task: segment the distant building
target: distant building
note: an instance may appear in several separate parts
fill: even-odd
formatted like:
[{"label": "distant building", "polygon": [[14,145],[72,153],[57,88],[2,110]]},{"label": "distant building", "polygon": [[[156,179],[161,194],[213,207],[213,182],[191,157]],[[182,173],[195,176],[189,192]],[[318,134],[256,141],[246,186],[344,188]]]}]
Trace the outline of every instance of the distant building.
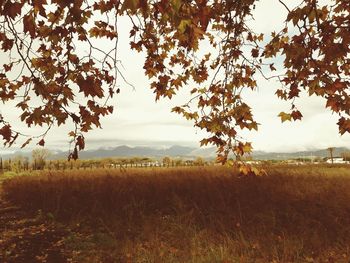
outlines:
[{"label": "distant building", "polygon": [[[333,164],[348,164],[350,163],[349,161],[345,161],[344,158],[340,157],[334,157],[333,160]],[[330,158],[329,157],[326,161],[326,163],[331,164],[332,164],[332,159]]]},{"label": "distant building", "polygon": [[261,164],[261,161],[255,161],[252,160],[244,162],[247,164],[258,165],[256,164]]}]

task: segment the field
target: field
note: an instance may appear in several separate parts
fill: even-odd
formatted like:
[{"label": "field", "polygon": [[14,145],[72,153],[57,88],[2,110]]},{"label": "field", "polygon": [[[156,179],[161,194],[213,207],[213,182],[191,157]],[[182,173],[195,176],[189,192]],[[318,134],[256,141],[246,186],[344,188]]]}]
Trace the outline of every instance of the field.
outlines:
[{"label": "field", "polygon": [[103,169],[82,171],[74,170],[65,172],[51,171],[12,177],[3,181],[0,208],[0,263],[61,262],[123,262],[127,263],[142,262],[263,262],[319,262],[350,263],[350,167],[318,165],[290,166],[275,165],[267,167],[268,176],[258,177],[240,177],[230,168],[215,166],[209,167],[129,169],[125,171]]}]

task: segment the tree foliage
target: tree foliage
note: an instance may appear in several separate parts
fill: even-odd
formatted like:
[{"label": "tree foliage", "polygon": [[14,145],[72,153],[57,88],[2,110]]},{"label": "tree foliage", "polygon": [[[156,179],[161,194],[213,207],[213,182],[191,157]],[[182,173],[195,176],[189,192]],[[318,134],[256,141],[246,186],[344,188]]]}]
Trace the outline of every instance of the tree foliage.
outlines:
[{"label": "tree foliage", "polygon": [[[278,97],[291,102],[291,111],[279,113],[282,122],[302,119],[302,114],[297,107],[297,99],[303,89],[309,94],[323,97],[328,108],[339,115],[339,132],[343,134],[350,131],[349,111],[350,107],[349,90],[350,60],[350,2],[346,0],[329,0],[326,4],[317,0],[304,0],[291,10],[282,0],[274,2],[287,10],[288,14],[280,32],[271,32],[271,37],[253,31],[247,21],[252,18],[253,11],[258,0],[120,0],[77,1],[55,0],[50,1],[2,0],[0,4],[0,50],[9,59],[0,68],[0,98],[5,103],[15,100],[22,113],[20,117],[28,126],[39,125],[48,127],[45,133],[27,138],[25,145],[35,138],[40,146],[45,144],[45,135],[52,126],[70,123],[75,127],[69,134],[75,144],[69,158],[77,159],[78,151],[85,148],[84,133],[95,127],[100,127],[100,118],[113,112],[113,106],[108,105],[108,99],[120,92],[116,84],[124,79],[118,68],[118,17],[128,17],[133,25],[130,29],[130,46],[133,51],[145,53],[144,72],[152,80],[150,87],[154,92],[156,99],[173,97],[179,89],[190,88],[192,94],[187,103],[171,109],[194,122],[195,126],[208,132],[209,136],[201,141],[202,145],[212,144],[218,146],[218,160],[225,163],[230,152],[240,156],[253,150],[251,144],[240,137],[239,132],[244,129],[257,130],[258,124],[253,117],[251,108],[243,99],[242,92],[247,89],[253,90],[257,88],[256,76],[260,74],[267,78],[277,78],[282,86],[276,93]],[[8,121],[1,118],[0,132],[6,145],[12,145],[21,133],[14,130]],[[274,76],[277,66],[270,61],[277,57],[284,59],[282,73]],[[113,42],[113,47],[109,50],[100,45],[95,45],[97,39]],[[83,46],[88,52],[82,52]]]}]

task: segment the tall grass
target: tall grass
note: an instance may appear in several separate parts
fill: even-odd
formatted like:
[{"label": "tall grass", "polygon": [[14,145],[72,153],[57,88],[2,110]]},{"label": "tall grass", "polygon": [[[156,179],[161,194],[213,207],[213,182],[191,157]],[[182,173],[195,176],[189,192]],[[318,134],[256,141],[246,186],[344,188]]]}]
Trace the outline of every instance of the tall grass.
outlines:
[{"label": "tall grass", "polygon": [[[314,260],[320,261],[331,259],[335,262],[348,262],[350,258],[350,170],[342,167],[312,166],[293,167],[289,166],[276,166],[267,168],[270,176],[260,177],[238,177],[230,168],[218,167],[210,167],[162,169],[131,169],[124,173],[112,170],[73,171],[67,172],[45,172],[39,175],[16,177],[3,183],[6,198],[26,209],[52,213],[55,219],[68,223],[73,222],[85,225],[93,233],[88,248],[81,248],[92,263],[108,256],[105,262],[185,262],[257,262],[304,262]],[[67,239],[68,244],[80,244],[86,242],[76,236]],[[91,225],[101,230],[94,231]]]}]

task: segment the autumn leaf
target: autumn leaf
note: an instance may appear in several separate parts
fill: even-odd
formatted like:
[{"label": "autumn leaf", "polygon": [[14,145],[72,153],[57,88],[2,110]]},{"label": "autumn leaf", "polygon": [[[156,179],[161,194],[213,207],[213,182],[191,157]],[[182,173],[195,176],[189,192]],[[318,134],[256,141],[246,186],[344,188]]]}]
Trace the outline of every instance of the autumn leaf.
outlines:
[{"label": "autumn leaf", "polygon": [[275,94],[277,95],[277,97],[281,98],[279,99],[287,100],[287,92],[283,90],[279,89],[278,89]]},{"label": "autumn leaf", "polygon": [[343,117],[341,117],[338,122],[337,125],[338,123],[339,129],[339,133],[342,135],[346,133],[346,132],[350,132],[350,119],[347,119]]},{"label": "autumn leaf", "polygon": [[9,63],[11,64],[4,64],[3,67],[5,71],[5,72],[9,72],[12,68],[13,67],[13,63]]},{"label": "autumn leaf", "polygon": [[41,146],[44,146],[45,144],[45,143],[44,139],[41,139],[37,144]]},{"label": "autumn leaf", "polygon": [[13,1],[7,0],[3,8],[5,14],[11,18],[13,19],[17,16],[21,14],[21,10],[23,5],[23,3],[15,2],[11,2]]},{"label": "autumn leaf", "polygon": [[252,151],[252,147],[251,143],[245,143],[243,146],[243,152],[246,153],[250,153]]},{"label": "autumn leaf", "polygon": [[3,40],[2,45],[2,50],[5,52],[11,50],[14,44],[14,40],[12,39],[5,38],[7,39]]},{"label": "autumn leaf", "polygon": [[282,112],[278,115],[281,119],[282,123],[286,121],[291,121],[292,117],[292,115],[290,114],[284,113],[286,112]]},{"label": "autumn leaf", "polygon": [[260,167],[253,166],[249,164],[242,162],[240,162],[236,165],[238,165],[238,170],[240,174],[240,176],[263,176],[267,175],[266,171]]},{"label": "autumn leaf", "polygon": [[185,20],[181,20],[179,24],[178,29],[180,33],[185,33],[185,32],[188,26],[189,27],[191,24],[193,22],[189,19],[183,19]]},{"label": "autumn leaf", "polygon": [[206,6],[202,8],[200,14],[200,18],[201,28],[205,31],[207,29],[211,16],[210,18],[211,13],[211,9],[207,6]]},{"label": "autumn leaf", "polygon": [[218,154],[218,156],[216,158],[216,162],[218,163],[225,164],[227,161],[227,156],[222,154]]},{"label": "autumn leaf", "polygon": [[294,111],[293,110],[291,114],[290,114],[293,120],[301,120],[303,116],[300,112],[301,111],[295,110]]},{"label": "autumn leaf", "polygon": [[10,125],[4,125],[0,130],[0,135],[2,135],[3,139],[4,140],[8,142],[11,140],[11,136],[12,132],[11,127]]},{"label": "autumn leaf", "polygon": [[254,58],[257,58],[259,55],[259,49],[257,48],[255,48],[251,50],[251,53]]},{"label": "autumn leaf", "polygon": [[46,6],[47,2],[46,0],[36,0],[34,1],[33,2],[34,8],[34,12],[37,13],[38,11],[40,15],[44,17],[46,17],[46,14],[44,6],[45,4]]},{"label": "autumn leaf", "polygon": [[76,140],[76,145],[79,149],[79,151],[84,149],[85,147],[85,140],[83,136],[78,136]]},{"label": "autumn leaf", "polygon": [[112,106],[108,106],[107,109],[109,113],[113,113],[114,109],[114,107]]},{"label": "autumn leaf", "polygon": [[252,174],[251,167],[249,165],[243,164],[239,166],[239,171],[240,175],[247,176]]},{"label": "autumn leaf", "polygon": [[36,27],[34,19],[32,15],[33,14],[28,14],[23,17],[23,28],[25,33],[29,32],[28,33],[30,34],[31,38],[34,38],[36,34]]},{"label": "autumn leaf", "polygon": [[326,105],[326,107],[332,108],[330,109],[335,112],[340,112],[338,111],[342,108],[340,108],[340,103],[338,99],[337,101],[337,99],[333,97],[329,97],[327,100]]},{"label": "autumn leaf", "polygon": [[87,78],[83,78],[82,76],[79,76],[77,80],[77,83],[80,89],[80,91],[82,91],[86,97],[91,96],[96,96],[100,98],[104,97],[103,96],[103,93],[100,80],[95,78],[92,76],[87,76]]},{"label": "autumn leaf", "polygon": [[128,10],[132,12],[130,13],[134,13],[136,11],[140,4],[140,0],[125,0],[122,6],[121,11],[124,12],[122,11],[126,11]]}]

